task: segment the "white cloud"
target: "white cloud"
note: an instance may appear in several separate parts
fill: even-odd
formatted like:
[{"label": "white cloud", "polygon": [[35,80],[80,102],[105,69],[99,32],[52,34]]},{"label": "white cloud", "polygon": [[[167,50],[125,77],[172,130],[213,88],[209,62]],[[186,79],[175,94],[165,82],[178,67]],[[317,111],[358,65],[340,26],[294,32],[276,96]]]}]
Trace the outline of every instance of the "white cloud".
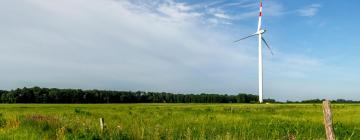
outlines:
[{"label": "white cloud", "polygon": [[[69,88],[96,88],[126,90],[147,90],[177,92],[210,92],[233,93],[242,92],[257,93],[257,53],[256,42],[250,40],[233,45],[234,35],[229,31],[224,31],[216,26],[208,26],[209,22],[223,22],[228,14],[224,12],[216,18],[204,16],[208,11],[198,9],[192,5],[170,1],[150,1],[137,3],[129,0],[116,1],[108,0],[63,0],[59,1],[37,0],[29,0],[25,2],[14,1],[0,1],[0,14],[1,18],[0,26],[2,31],[0,37],[4,40],[0,42],[0,63],[4,66],[0,75],[0,88],[12,88],[26,86],[39,86]],[[268,72],[281,73],[287,72],[289,76],[279,74],[282,78],[307,77],[309,71],[319,66],[317,59],[304,56],[298,57],[291,55],[278,55],[276,60],[265,58],[273,69]],[[280,7],[274,6],[267,11],[273,15],[279,15]],[[9,12],[17,16],[8,16]],[[22,7],[20,8],[6,8],[8,7]],[[279,87],[274,93],[282,89]],[[242,31],[250,29],[237,29]]]},{"label": "white cloud", "polygon": [[[56,87],[91,88],[133,89],[177,91],[181,92],[192,91],[239,91],[238,86],[230,83],[248,83],[244,75],[234,76],[227,72],[234,70],[238,73],[250,73],[244,68],[249,66],[255,57],[240,53],[238,48],[230,48],[231,42],[230,37],[205,26],[199,20],[193,19],[194,12],[184,4],[175,3],[171,4],[162,3],[159,7],[162,13],[152,12],[144,6],[138,7],[127,1],[93,0],[65,0],[61,1],[29,0],[27,4],[29,8],[15,10],[12,14],[28,13],[0,23],[3,25],[15,23],[18,24],[4,29],[1,35],[5,41],[1,42],[1,63],[8,66],[0,75],[3,83],[12,83],[13,87],[32,85]],[[10,6],[16,2],[10,2],[7,6]],[[239,77],[229,80],[228,77]],[[33,18],[26,22],[22,20]],[[163,16],[164,12],[168,16]]]},{"label": "white cloud", "polygon": [[231,19],[230,16],[223,13],[215,13],[214,16],[220,18],[227,19]]},{"label": "white cloud", "polygon": [[201,16],[203,14],[196,12],[191,11],[193,10],[192,7],[189,6],[184,3],[178,3],[171,1],[167,1],[159,6],[157,10],[163,14],[164,14],[177,21],[184,21],[184,20],[196,18]]},{"label": "white cloud", "polygon": [[248,0],[246,1],[242,1],[238,2],[228,3],[224,4],[223,7],[230,7],[245,8],[252,8],[257,7],[260,5],[256,2],[257,3],[249,1]]},{"label": "white cloud", "polygon": [[306,17],[312,17],[316,15],[321,7],[321,5],[317,4],[313,4],[308,6],[307,6],[301,9],[297,10],[298,15]]},{"label": "white cloud", "polygon": [[216,18],[221,19],[229,20],[233,18],[229,16],[231,15],[225,14],[227,13],[223,10],[218,8],[211,8],[208,10],[209,14],[210,14]]}]

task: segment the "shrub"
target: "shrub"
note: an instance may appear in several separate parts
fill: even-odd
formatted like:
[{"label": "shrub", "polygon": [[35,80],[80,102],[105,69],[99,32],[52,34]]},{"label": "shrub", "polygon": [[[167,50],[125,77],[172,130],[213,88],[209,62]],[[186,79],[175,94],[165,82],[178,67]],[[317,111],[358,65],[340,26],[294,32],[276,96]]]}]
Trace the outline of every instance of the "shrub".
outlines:
[{"label": "shrub", "polygon": [[75,108],[74,112],[77,114],[86,115],[91,115],[91,113],[86,111],[84,111],[78,108]]},{"label": "shrub", "polygon": [[2,117],[4,116],[2,115],[4,114],[0,113],[0,128],[5,127],[6,123],[6,119]]}]

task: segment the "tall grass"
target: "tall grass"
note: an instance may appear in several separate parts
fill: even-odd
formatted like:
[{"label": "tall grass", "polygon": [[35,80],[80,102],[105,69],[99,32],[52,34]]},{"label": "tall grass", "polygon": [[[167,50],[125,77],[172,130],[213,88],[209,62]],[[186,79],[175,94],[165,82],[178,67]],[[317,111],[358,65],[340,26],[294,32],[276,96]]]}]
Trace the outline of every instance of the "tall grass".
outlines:
[{"label": "tall grass", "polygon": [[[15,104],[7,105],[0,105],[0,135],[0,139],[113,139],[152,139],[159,140],[194,139],[198,140],[213,139],[225,140],[240,139],[325,139],[325,134],[322,122],[322,109],[320,105],[306,104],[291,105],[285,104],[278,104],[262,105],[254,104],[250,105],[246,104],[105,104],[69,105],[39,105]],[[342,139],[360,139],[360,105],[333,105],[334,121],[334,127],[337,138]],[[99,125],[99,117],[105,118],[106,129],[101,131]]]}]

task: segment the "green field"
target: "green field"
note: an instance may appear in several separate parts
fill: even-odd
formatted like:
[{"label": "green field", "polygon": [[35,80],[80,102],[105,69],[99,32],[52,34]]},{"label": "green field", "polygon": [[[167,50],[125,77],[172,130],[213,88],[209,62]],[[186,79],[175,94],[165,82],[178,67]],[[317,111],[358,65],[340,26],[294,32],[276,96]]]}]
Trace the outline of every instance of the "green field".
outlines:
[{"label": "green field", "polygon": [[[261,105],[257,104],[98,104],[66,105],[59,104],[53,105],[47,104],[43,105],[33,104],[0,104],[0,139],[137,139],[230,139],[324,139],[325,135],[322,116],[322,108],[320,104],[265,104]],[[350,104],[337,104],[332,106],[334,118],[334,127],[337,138],[342,139],[360,139],[360,105]],[[102,116],[105,119],[106,127],[105,131],[100,131],[99,120]]]}]

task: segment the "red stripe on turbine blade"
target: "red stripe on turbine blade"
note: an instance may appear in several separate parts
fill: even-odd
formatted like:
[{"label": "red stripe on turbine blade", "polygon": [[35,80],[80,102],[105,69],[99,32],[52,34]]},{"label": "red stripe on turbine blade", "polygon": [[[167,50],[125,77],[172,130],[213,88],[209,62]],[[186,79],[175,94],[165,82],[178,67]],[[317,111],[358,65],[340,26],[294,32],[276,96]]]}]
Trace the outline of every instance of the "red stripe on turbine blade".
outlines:
[{"label": "red stripe on turbine blade", "polygon": [[262,7],[262,1],[260,4],[260,7]]},{"label": "red stripe on turbine blade", "polygon": [[261,17],[262,16],[262,12],[260,12],[259,16]]}]

